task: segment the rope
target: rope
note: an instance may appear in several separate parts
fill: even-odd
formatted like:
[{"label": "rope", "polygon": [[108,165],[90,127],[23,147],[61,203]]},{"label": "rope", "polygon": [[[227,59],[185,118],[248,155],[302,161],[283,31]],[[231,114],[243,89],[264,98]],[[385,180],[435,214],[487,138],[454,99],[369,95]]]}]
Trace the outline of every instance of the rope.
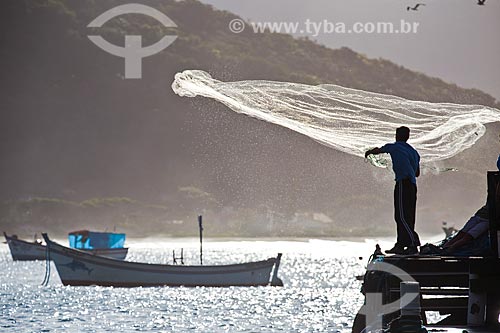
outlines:
[{"label": "rope", "polygon": [[51,268],[50,261],[50,254],[49,243],[47,243],[46,248],[46,254],[45,259],[46,257],[45,273],[44,280],[43,280],[41,285],[43,286],[47,286],[49,282],[50,278],[50,272]]}]

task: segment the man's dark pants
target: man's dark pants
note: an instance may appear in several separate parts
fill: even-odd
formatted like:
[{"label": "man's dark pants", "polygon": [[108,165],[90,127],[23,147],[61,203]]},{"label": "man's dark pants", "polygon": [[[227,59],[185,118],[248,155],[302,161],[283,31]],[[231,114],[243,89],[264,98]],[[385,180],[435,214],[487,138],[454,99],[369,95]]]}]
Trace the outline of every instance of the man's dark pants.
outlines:
[{"label": "man's dark pants", "polygon": [[420,242],[418,234],[415,231],[415,217],[417,194],[417,186],[407,179],[396,182],[394,193],[394,205],[395,219],[397,226],[397,245],[402,247],[413,246],[420,246]]}]

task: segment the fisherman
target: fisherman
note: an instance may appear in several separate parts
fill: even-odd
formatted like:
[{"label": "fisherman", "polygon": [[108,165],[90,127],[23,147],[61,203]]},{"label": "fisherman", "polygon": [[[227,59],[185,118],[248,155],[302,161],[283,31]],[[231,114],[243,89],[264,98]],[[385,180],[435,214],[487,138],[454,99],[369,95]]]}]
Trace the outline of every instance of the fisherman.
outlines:
[{"label": "fisherman", "polygon": [[387,144],[380,148],[375,148],[368,150],[365,154],[365,158],[372,154],[390,153],[396,182],[394,192],[394,215],[397,226],[397,241],[393,248],[385,252],[387,253],[411,255],[418,253],[418,246],[420,246],[419,236],[415,231],[415,217],[417,194],[416,177],[420,176],[420,166],[419,168],[420,157],[418,153],[412,146],[407,143],[410,133],[410,128],[403,126],[396,129],[396,142]]}]

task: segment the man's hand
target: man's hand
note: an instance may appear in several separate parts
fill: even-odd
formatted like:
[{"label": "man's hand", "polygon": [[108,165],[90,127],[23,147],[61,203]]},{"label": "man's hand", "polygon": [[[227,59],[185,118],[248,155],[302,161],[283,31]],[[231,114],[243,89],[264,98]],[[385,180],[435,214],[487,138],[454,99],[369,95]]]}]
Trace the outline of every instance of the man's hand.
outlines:
[{"label": "man's hand", "polygon": [[374,148],[369,150],[365,152],[365,157],[366,159],[369,155],[374,154],[374,155],[383,153],[383,152],[380,148],[376,147],[378,148]]}]

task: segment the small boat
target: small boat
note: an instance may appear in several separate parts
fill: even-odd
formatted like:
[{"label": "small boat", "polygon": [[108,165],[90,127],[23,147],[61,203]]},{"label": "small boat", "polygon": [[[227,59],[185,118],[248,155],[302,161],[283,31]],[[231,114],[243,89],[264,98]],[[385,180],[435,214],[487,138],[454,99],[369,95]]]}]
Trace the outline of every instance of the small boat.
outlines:
[{"label": "small boat", "polygon": [[282,286],[282,281],[277,277],[281,254],[276,257],[261,261],[227,265],[176,265],[154,264],[124,261],[95,256],[78,250],[65,247],[50,240],[46,233],[42,235],[48,247],[50,259],[54,262],[63,285],[78,286],[94,285],[119,287],[160,286],[187,286],[191,287],[200,286],[220,287],[233,286]]},{"label": "small boat", "polygon": [[4,236],[9,247],[13,260],[17,261],[38,260],[44,260],[46,257],[46,247],[40,241],[36,240],[32,242],[21,240],[15,235],[8,236],[4,231]]},{"label": "small boat", "polygon": [[[125,234],[94,232],[86,230],[70,232],[68,236],[70,247],[78,249],[98,256],[102,256],[121,260],[125,259],[129,249],[123,247],[125,240]],[[4,236],[9,247],[12,257],[14,261],[46,260],[46,246],[41,241],[36,239],[32,242],[21,240],[15,235],[8,236],[4,231]]]}]

